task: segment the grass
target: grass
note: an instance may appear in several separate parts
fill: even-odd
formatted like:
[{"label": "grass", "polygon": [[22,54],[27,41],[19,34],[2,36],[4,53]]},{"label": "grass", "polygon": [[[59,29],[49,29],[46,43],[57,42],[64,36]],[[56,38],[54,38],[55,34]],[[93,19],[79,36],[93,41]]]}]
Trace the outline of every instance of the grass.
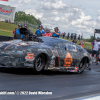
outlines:
[{"label": "grass", "polygon": [[0,35],[6,36],[10,36],[12,32],[2,31],[0,31]]},{"label": "grass", "polygon": [[[10,35],[16,27],[17,29],[18,27],[18,26],[14,24],[7,23],[3,22],[0,22],[0,35],[9,36],[10,36]],[[28,28],[34,33],[35,33],[36,30]]]},{"label": "grass", "polygon": [[[90,49],[93,48],[91,46],[91,42],[84,42],[84,48]],[[64,38],[64,39],[72,42],[72,41],[73,40],[69,39]],[[77,41],[77,45],[79,45],[80,41]],[[63,39],[63,38],[62,37],[62,39]],[[88,47],[89,48],[87,48],[87,47]]]}]

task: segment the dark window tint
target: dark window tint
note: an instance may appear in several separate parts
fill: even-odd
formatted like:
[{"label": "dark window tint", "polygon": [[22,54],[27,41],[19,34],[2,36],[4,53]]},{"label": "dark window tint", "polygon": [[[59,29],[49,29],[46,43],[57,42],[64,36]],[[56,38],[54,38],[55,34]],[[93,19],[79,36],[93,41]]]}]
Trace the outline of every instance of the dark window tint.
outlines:
[{"label": "dark window tint", "polygon": [[55,47],[57,44],[62,42],[62,39],[49,37],[38,37],[41,38],[44,44]]},{"label": "dark window tint", "polygon": [[77,50],[80,52],[84,51],[83,50],[83,48],[79,46],[77,46]]},{"label": "dark window tint", "polygon": [[61,49],[65,49],[67,47],[65,46],[67,45],[63,44],[58,47]]},{"label": "dark window tint", "polygon": [[77,52],[77,50],[76,45],[71,44],[67,44],[66,46],[67,50]]}]

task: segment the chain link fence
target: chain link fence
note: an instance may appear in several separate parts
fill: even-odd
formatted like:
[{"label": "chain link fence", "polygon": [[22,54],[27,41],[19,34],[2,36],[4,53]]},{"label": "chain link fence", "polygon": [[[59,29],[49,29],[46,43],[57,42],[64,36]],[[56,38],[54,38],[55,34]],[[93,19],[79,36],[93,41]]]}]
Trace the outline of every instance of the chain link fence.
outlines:
[{"label": "chain link fence", "polygon": [[29,22],[18,21],[14,21],[13,23],[9,20],[5,20],[5,23],[9,23],[17,25],[20,24],[24,27],[24,25],[27,25],[29,28],[37,30],[38,29],[38,25],[27,23]]},{"label": "chain link fence", "polygon": [[22,26],[27,25],[29,26],[27,27],[37,30],[38,29],[38,25],[31,24],[26,22],[21,22],[23,21],[19,22],[21,21],[14,21],[15,26],[16,25],[21,24]]}]

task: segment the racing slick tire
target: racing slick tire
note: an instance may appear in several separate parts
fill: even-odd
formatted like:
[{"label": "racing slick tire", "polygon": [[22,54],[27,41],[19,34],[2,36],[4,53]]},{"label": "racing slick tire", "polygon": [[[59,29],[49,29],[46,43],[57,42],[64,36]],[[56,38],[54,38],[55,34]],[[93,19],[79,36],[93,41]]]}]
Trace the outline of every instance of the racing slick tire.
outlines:
[{"label": "racing slick tire", "polygon": [[37,56],[34,63],[34,71],[38,73],[42,71],[43,71],[45,63],[45,58],[43,54],[41,54]]},{"label": "racing slick tire", "polygon": [[87,60],[82,60],[79,65],[78,75],[79,74],[80,74],[84,72],[85,68],[86,68]]}]

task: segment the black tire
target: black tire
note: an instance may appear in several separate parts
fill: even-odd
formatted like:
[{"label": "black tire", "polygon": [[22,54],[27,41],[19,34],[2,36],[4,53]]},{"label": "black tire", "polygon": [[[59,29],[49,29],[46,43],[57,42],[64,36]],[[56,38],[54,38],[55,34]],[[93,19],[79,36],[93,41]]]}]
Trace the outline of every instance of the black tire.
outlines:
[{"label": "black tire", "polygon": [[37,72],[41,72],[44,68],[45,62],[45,58],[43,54],[41,54],[37,56],[34,63],[34,71]]},{"label": "black tire", "polygon": [[86,64],[87,60],[82,60],[80,63],[78,72],[79,74],[83,73],[86,67]]}]

